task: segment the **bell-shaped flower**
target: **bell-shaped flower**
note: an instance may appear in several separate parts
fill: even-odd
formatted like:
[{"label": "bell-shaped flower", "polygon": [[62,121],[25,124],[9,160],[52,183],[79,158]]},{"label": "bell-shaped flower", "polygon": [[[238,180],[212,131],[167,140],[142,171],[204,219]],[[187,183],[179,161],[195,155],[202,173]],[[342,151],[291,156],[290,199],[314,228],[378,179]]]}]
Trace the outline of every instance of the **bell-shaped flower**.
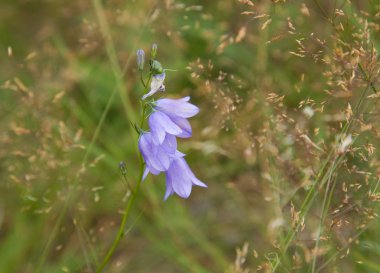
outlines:
[{"label": "bell-shaped flower", "polygon": [[177,156],[172,159],[170,166],[166,172],[166,191],[164,199],[165,200],[171,195],[175,193],[183,198],[188,198],[191,192],[193,184],[194,185],[202,187],[208,187],[203,182],[196,178],[194,174],[183,157],[184,156]]},{"label": "bell-shaped flower", "polygon": [[168,170],[173,157],[181,155],[176,151],[177,145],[176,139],[174,135],[166,134],[164,141],[158,145],[153,141],[151,132],[146,132],[141,135],[138,142],[138,146],[141,153],[146,164],[146,169],[144,175],[144,179],[149,172],[153,174],[157,175],[161,172]]},{"label": "bell-shaped flower", "polygon": [[148,121],[152,136],[152,139],[155,144],[160,144],[164,142],[166,134],[174,135],[176,136],[181,134],[182,133],[182,129],[165,114],[161,112],[157,111],[154,111],[150,116]]},{"label": "bell-shaped flower", "polygon": [[160,144],[164,139],[166,134],[171,134],[181,138],[187,138],[191,137],[192,133],[192,129],[190,124],[187,118],[191,117],[195,115],[199,112],[199,108],[192,104],[188,102],[190,98],[186,97],[181,99],[161,99],[157,100],[154,104],[154,111],[149,118],[149,125],[151,129],[153,138],[156,144]]},{"label": "bell-shaped flower", "polygon": [[184,118],[189,118],[194,116],[199,113],[199,108],[196,106],[188,102],[191,98],[189,96],[179,99],[170,99],[166,98],[157,100],[155,103],[155,109],[164,113],[171,117]]},{"label": "bell-shaped flower", "polygon": [[150,91],[142,97],[142,100],[146,99],[147,97],[151,96],[156,93],[160,91],[165,91],[165,87],[163,83],[164,83],[165,77],[166,76],[165,72],[162,73],[153,75],[151,81],[150,87]]}]

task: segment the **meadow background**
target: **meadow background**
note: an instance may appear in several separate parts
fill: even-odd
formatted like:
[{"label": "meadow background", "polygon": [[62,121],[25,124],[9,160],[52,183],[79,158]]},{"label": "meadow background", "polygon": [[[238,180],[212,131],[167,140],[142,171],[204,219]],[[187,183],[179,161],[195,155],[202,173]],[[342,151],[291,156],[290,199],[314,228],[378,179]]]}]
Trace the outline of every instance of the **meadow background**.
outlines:
[{"label": "meadow background", "polygon": [[192,102],[200,107],[200,114],[192,119],[193,138],[178,142],[196,176],[208,185],[208,189],[194,188],[188,201],[173,195],[164,203],[165,178],[151,176],[142,184],[141,193],[128,220],[126,234],[105,272],[221,272],[232,273],[255,272],[380,272],[379,173],[380,111],[378,50],[380,46],[380,2],[371,0],[255,1],[184,1],[74,0],[60,1],[38,0],[3,0],[0,9],[0,272],[94,272],[113,240],[129,195],[118,166],[120,161],[125,161],[130,183],[134,184],[138,169],[137,136],[128,121],[137,121],[142,91],[134,53],[141,47],[149,55],[151,44],[158,43],[158,59],[164,67],[177,70],[167,73],[165,96],[176,97],[190,95]]}]

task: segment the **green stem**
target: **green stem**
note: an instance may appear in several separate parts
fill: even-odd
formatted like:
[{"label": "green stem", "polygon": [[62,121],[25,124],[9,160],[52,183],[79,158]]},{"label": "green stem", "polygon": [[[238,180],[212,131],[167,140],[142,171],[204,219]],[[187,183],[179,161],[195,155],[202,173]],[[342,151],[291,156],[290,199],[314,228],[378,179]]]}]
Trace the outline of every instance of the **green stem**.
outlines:
[{"label": "green stem", "polygon": [[[328,163],[334,153],[334,150],[331,150],[322,168],[318,174],[316,180],[313,184],[302,204],[300,212],[300,219],[306,216],[311,207],[311,206],[318,194],[317,187],[318,186],[321,188],[328,182],[329,176],[328,174],[333,173],[340,165],[343,159],[344,155],[333,158],[333,163],[328,167]],[[350,119],[345,125],[342,130],[342,135],[346,135],[349,130],[353,125],[353,124],[360,112],[360,108],[367,93],[371,86],[369,81],[366,88],[362,93],[356,106],[353,111],[353,115]],[[299,221],[296,226],[294,230],[289,231],[285,239],[283,244],[283,248],[281,252],[281,260],[286,256],[287,251],[295,236],[299,231],[301,227],[301,221]],[[280,262],[276,264],[272,271],[275,273],[281,263],[280,259]],[[329,168],[325,172],[325,167]]]},{"label": "green stem", "polygon": [[138,181],[135,189],[133,192],[132,196],[129,200],[127,205],[124,211],[124,214],[117,234],[111,247],[107,253],[101,264],[96,271],[96,273],[99,273],[103,271],[104,267],[108,264],[110,259],[113,255],[116,249],[124,235],[124,232],[128,216],[129,216],[131,209],[136,199],[137,195],[139,191],[142,180],[144,169],[144,165],[141,155],[140,158],[140,172]]},{"label": "green stem", "polygon": [[[144,170],[144,162],[141,154],[139,154],[140,170],[135,190],[132,191],[132,195],[128,202],[126,207],[124,211],[123,217],[117,234],[111,246],[102,262],[98,268],[97,267],[96,273],[101,273],[107,264],[108,264],[116,249],[124,235],[125,226],[132,207],[135,202],[137,196],[139,191],[143,176]],[[140,128],[143,127],[146,116],[146,103],[142,101],[142,117],[140,123]],[[148,80],[147,85],[144,85],[145,88],[144,93],[146,93],[151,79],[151,73]]]},{"label": "green stem", "polygon": [[[325,220],[326,215],[329,208],[330,200],[328,198],[330,197],[331,199],[334,188],[335,187],[330,187],[331,183],[334,178],[332,177],[334,173],[330,172],[327,184],[323,201],[322,206],[318,228],[314,252],[311,269],[310,273],[314,273],[316,268],[316,264],[318,253],[317,255],[320,244],[320,241],[323,227],[323,223]],[[336,179],[335,179],[333,183],[334,183],[335,186]]]},{"label": "green stem", "polygon": [[145,89],[147,88],[147,86],[144,81],[143,78],[143,73],[144,72],[140,71],[140,80]]}]

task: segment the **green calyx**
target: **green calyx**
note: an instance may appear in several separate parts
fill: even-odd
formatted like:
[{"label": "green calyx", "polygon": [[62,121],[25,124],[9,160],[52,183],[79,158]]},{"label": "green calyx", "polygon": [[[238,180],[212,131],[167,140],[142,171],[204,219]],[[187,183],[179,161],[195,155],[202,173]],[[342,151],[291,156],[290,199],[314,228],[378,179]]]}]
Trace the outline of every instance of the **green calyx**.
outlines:
[{"label": "green calyx", "polygon": [[150,69],[152,74],[155,75],[160,74],[164,72],[164,70],[161,64],[161,63],[156,60],[150,60]]}]

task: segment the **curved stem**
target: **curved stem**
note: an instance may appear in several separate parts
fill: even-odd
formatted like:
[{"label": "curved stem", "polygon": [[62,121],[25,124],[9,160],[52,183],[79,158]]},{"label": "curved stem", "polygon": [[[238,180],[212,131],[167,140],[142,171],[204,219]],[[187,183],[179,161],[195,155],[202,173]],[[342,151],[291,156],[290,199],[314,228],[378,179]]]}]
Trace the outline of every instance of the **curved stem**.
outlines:
[{"label": "curved stem", "polygon": [[[136,198],[138,194],[143,177],[144,171],[144,162],[141,154],[139,154],[140,170],[139,175],[136,186],[134,191],[132,191],[132,195],[128,202],[126,207],[124,211],[123,217],[117,234],[111,246],[101,264],[97,267],[96,273],[101,273],[107,264],[108,264],[116,249],[124,235],[125,226],[132,207],[135,202]],[[146,105],[143,101],[142,106],[142,115],[140,123],[140,128],[142,128],[144,124],[146,113]],[[145,94],[150,83],[151,77],[150,76],[146,85],[145,86]]]},{"label": "curved stem", "polygon": [[131,197],[129,200],[127,205],[124,211],[124,214],[117,234],[111,247],[107,253],[101,264],[95,272],[100,273],[108,263],[110,259],[113,255],[116,249],[124,235],[124,232],[127,220],[128,217],[132,207],[136,199],[142,180],[144,168],[144,164],[141,155],[140,158],[140,172],[138,181]]}]

